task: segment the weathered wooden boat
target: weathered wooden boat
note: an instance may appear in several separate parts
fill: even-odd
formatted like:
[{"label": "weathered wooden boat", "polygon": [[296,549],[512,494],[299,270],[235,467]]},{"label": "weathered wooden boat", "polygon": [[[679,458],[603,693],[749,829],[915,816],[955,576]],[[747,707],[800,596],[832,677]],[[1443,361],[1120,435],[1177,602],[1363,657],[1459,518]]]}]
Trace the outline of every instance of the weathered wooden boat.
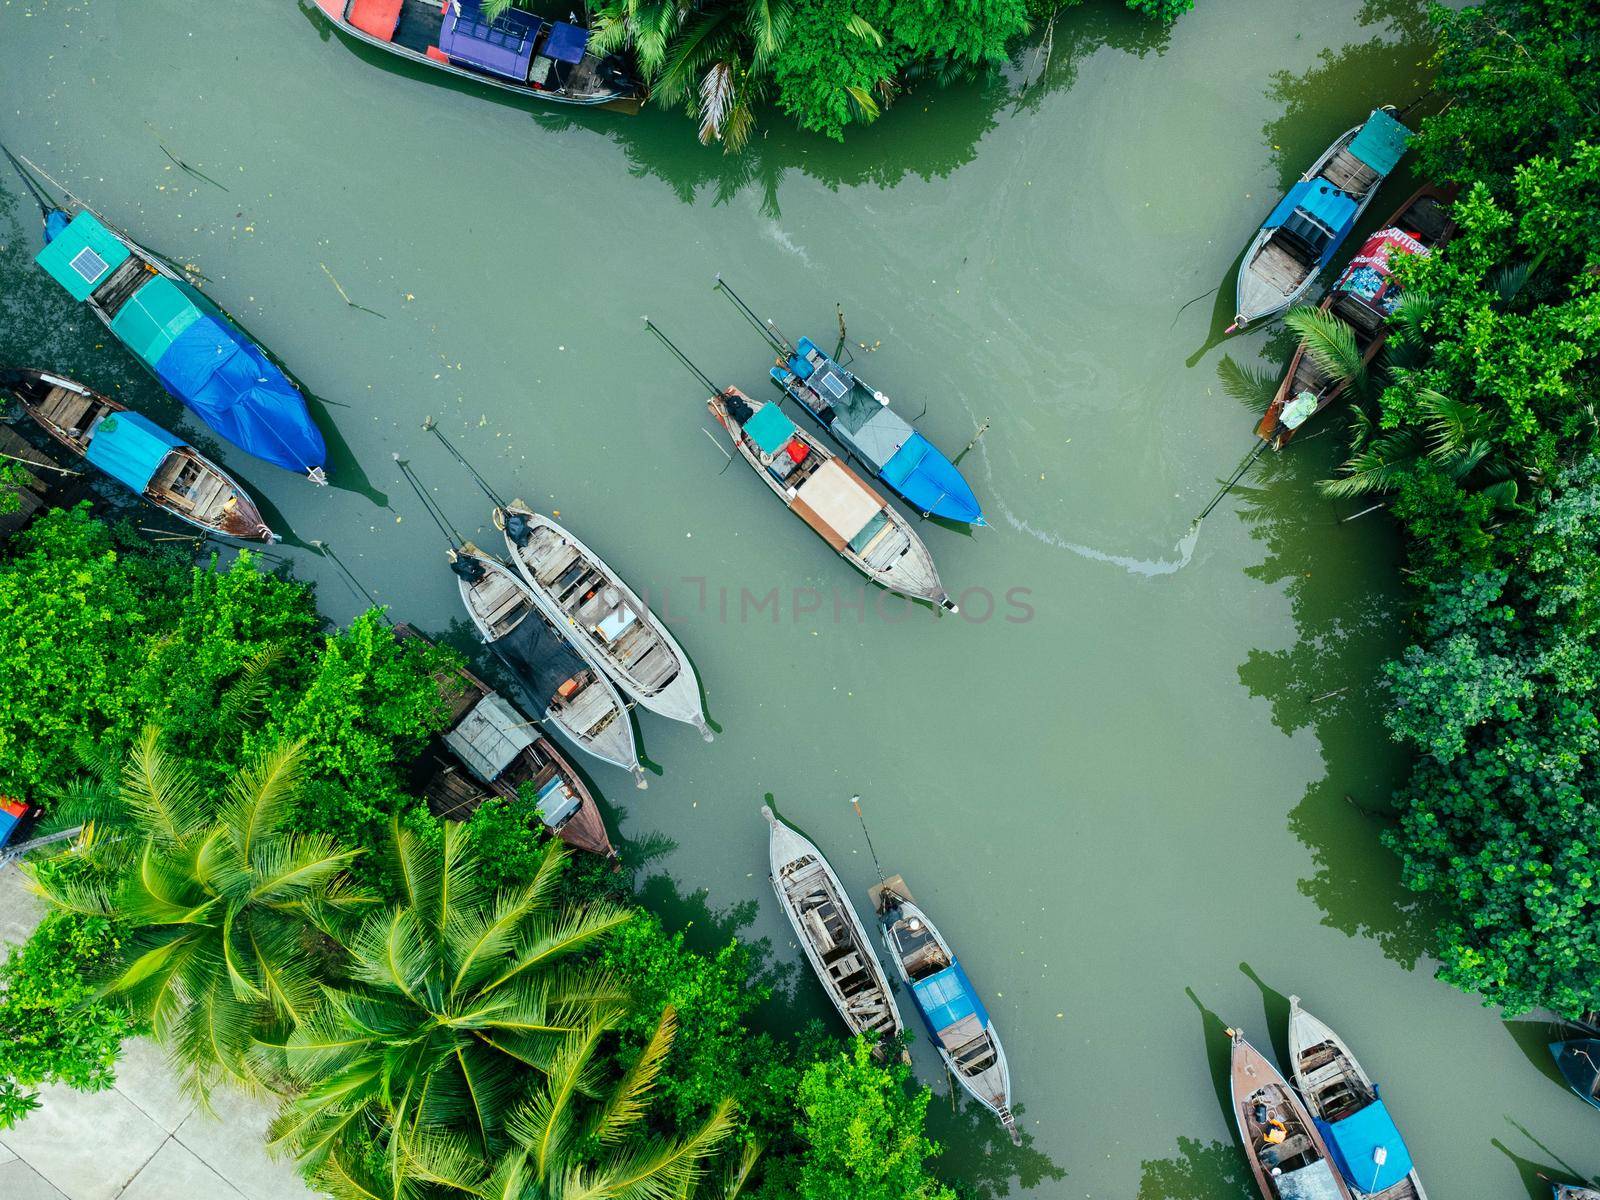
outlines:
[{"label": "weathered wooden boat", "polygon": [[1427,1200],[1405,1143],[1371,1079],[1342,1039],[1327,1025],[1301,1008],[1298,996],[1291,996],[1288,1035],[1294,1083],[1326,1142],[1335,1165],[1353,1193],[1388,1200]]},{"label": "weathered wooden boat", "polygon": [[508,556],[548,618],[565,629],[592,664],[606,672],[625,694],[660,715],[696,726],[708,743],[712,738],[701,702],[699,680],[682,648],[642,599],[594,552],[557,522],[517,500],[493,512],[496,525],[504,532]]},{"label": "weathered wooden boat", "polygon": [[1549,1048],[1563,1078],[1575,1093],[1596,1107],[1600,1109],[1600,1038],[1578,1038],[1550,1043]]},{"label": "weathered wooden boat", "polygon": [[[531,798],[540,822],[554,835],[576,848],[616,860],[600,811],[575,769],[537,725],[470,671],[463,667],[435,676],[442,700],[449,708],[449,725],[438,741],[440,751],[427,756],[419,791],[436,817],[449,820],[466,820],[489,797]],[[407,624],[394,628],[398,639],[430,640]]]},{"label": "weathered wooden boat", "polygon": [[1231,1098],[1237,1129],[1257,1185],[1265,1200],[1351,1200],[1351,1193],[1331,1161],[1328,1148],[1309,1111],[1273,1064],[1245,1040],[1240,1030],[1228,1030],[1232,1041],[1231,1064]]},{"label": "weathered wooden boat", "polygon": [[983,1003],[947,941],[916,902],[898,874],[869,890],[892,966],[910,990],[914,1002],[947,1069],[968,1093],[997,1116],[1015,1144],[1022,1144],[1011,1107],[1011,1086],[1007,1059]]},{"label": "weathered wooden boat", "polygon": [[[1389,318],[1399,304],[1401,291],[1392,274],[1394,260],[1411,255],[1425,255],[1448,242],[1455,228],[1446,208],[1457,191],[1454,185],[1443,189],[1426,186],[1418,190],[1363,245],[1321,303],[1320,310],[1344,321],[1354,334],[1363,365],[1370,365],[1386,342],[1390,332]],[[1256,429],[1257,436],[1279,450],[1309,418],[1335,403],[1345,392],[1350,381],[1330,377],[1301,343],[1295,352],[1282,383]]]},{"label": "weathered wooden boat", "polygon": [[986,524],[974,493],[953,462],[892,407],[890,398],[869,386],[803,336],[781,364],[770,368],[774,381],[818,423],[902,499],[920,514],[980,526]]},{"label": "weathered wooden boat", "polygon": [[875,1035],[882,1042],[899,1036],[904,1026],[886,976],[840,880],[815,845],[776,817],[769,806],[760,810],[769,827],[770,878],[778,898],[817,977],[852,1034]]},{"label": "weathered wooden boat", "polygon": [[73,380],[35,369],[0,371],[0,392],[9,393],[51,437],[160,509],[201,530],[243,540],[272,543],[277,540],[250,495],[226,471],[203,454],[140,413]]},{"label": "weathered wooden boat", "polygon": [[319,9],[343,32],[367,44],[451,75],[547,102],[581,106],[603,106],[637,113],[645,92],[619,55],[599,55],[589,49],[590,30],[573,23],[545,18],[512,6],[491,19],[480,0],[315,0]]},{"label": "weathered wooden boat", "polygon": [[567,635],[544,616],[524,581],[511,568],[469,543],[450,553],[463,603],[482,637],[535,698],[546,704],[544,716],[585,752],[631,772],[640,789],[648,784],[639,761],[629,712],[611,680],[589,664]]},{"label": "weathered wooden boat", "polygon": [[219,435],[251,454],[325,485],[326,446],[298,388],[277,365],[214,304],[168,264],[83,206],[47,209],[42,199],[46,244],[34,260],[76,300],[83,303],[160,383]]},{"label": "weathered wooden boat", "polygon": [[891,591],[929,602],[954,613],[958,609],[943,587],[929,551],[908,521],[815,438],[798,429],[777,404],[754,400],[731,386],[707,402],[711,413],[730,434],[741,457],[781,501],[859,571]]},{"label": "weathered wooden boat", "polygon": [[1552,1189],[1554,1200],[1600,1200],[1600,1189],[1591,1188],[1586,1186],[1556,1183],[1552,1185]]},{"label": "weathered wooden boat", "polygon": [[1236,283],[1236,318],[1228,333],[1284,311],[1304,294],[1329,263],[1406,148],[1412,133],[1385,109],[1379,108],[1361,125],[1346,131],[1331,145],[1273,209],[1245,253]]}]

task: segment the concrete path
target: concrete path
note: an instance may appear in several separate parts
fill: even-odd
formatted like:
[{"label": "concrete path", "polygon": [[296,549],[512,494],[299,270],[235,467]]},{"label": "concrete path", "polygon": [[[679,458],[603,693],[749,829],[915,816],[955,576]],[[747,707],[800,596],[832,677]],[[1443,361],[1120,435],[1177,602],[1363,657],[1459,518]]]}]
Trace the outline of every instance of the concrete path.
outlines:
[{"label": "concrete path", "polygon": [[[182,1093],[159,1048],[148,1040],[134,1039],[125,1044],[114,1089],[88,1095],[57,1086],[41,1091],[42,1107],[13,1129],[0,1131],[0,1197],[4,1200],[308,1200],[312,1195],[289,1166],[268,1157],[262,1139],[273,1105],[220,1089],[213,1097],[214,1116],[200,1111]],[[41,902],[29,893],[16,866],[0,869],[0,952],[25,938],[44,913]]]}]

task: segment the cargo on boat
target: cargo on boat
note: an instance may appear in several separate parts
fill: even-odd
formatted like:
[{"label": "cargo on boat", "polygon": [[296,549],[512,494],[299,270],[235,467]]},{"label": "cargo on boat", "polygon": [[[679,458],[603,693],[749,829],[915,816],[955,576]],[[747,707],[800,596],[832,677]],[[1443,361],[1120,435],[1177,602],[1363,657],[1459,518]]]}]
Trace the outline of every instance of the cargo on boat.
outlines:
[{"label": "cargo on boat", "polygon": [[644,96],[643,88],[618,54],[597,54],[589,48],[590,30],[572,21],[550,20],[518,7],[508,7],[491,18],[482,0],[316,0],[317,6],[340,30],[367,44],[432,69],[547,102],[581,106],[605,106],[636,113]]}]

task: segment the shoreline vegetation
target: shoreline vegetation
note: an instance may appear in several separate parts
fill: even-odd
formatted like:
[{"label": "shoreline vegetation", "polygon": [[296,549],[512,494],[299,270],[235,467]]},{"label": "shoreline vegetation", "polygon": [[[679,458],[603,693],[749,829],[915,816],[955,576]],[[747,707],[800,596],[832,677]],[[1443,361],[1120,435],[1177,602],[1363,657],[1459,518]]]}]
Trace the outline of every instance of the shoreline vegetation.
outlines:
[{"label": "shoreline vegetation", "polygon": [[756,1017],[778,982],[759,949],[731,939],[706,952],[640,905],[630,878],[551,839],[533,816],[533,798],[487,800],[466,823],[438,822],[410,788],[410,766],[447,719],[433,676],[460,661],[452,650],[396,639],[376,608],[336,632],[324,628],[308,586],[262,571],[247,550],[223,570],[99,521],[84,506],[48,511],[16,539],[0,571],[10,650],[0,654],[0,690],[11,718],[0,732],[0,793],[49,798],[46,828],[86,826],[70,850],[27,866],[50,914],[0,968],[0,1129],[26,1116],[42,1084],[109,1088],[122,1039],[148,1033],[160,1040],[192,1096],[230,1085],[281,1098],[270,1147],[295,1158],[309,1182],[338,1196],[663,1195],[954,1200],[926,1165],[939,1151],[923,1130],[930,1090],[817,1025],[783,1037],[760,1030]]},{"label": "shoreline vegetation", "polygon": [[[841,141],[848,126],[871,124],[908,88],[922,81],[946,82],[993,70],[1006,63],[1030,30],[1046,30],[1062,12],[1086,0],[976,0],[955,4],[923,0],[706,0],[690,7],[667,0],[600,0],[593,8],[592,46],[599,53],[631,51],[656,105],[681,108],[697,121],[700,141],[721,143],[730,154],[742,150],[756,129],[759,110],[770,106],[783,112],[803,129]],[[1193,7],[1194,0],[1122,0],[1126,7],[1166,26]],[[513,6],[515,0],[484,0],[484,10],[492,15]],[[1117,0],[1087,0],[1109,5]]]}]

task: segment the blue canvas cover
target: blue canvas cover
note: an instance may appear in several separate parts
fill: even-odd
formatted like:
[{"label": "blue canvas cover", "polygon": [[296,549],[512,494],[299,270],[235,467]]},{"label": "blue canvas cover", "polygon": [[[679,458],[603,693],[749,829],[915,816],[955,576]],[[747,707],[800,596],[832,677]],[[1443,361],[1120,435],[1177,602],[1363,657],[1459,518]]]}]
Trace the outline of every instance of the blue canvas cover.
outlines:
[{"label": "blue canvas cover", "polygon": [[[1354,1189],[1364,1192],[1380,1192],[1404,1179],[1412,1171],[1412,1162],[1407,1148],[1383,1102],[1375,1099],[1370,1105],[1331,1125],[1320,1120],[1316,1121],[1341,1172]],[[1386,1149],[1387,1158],[1380,1166],[1375,1160],[1375,1152],[1380,1146]]]},{"label": "blue canvas cover", "polygon": [[78,301],[85,301],[106,278],[132,254],[129,250],[93,213],[86,210],[67,221],[64,214],[58,210],[51,213],[46,223],[47,243],[34,260]]},{"label": "blue canvas cover", "polygon": [[543,53],[553,59],[574,64],[582,62],[588,44],[589,30],[578,26],[558,21],[554,24],[543,48]]},{"label": "blue canvas cover", "polygon": [[774,455],[785,446],[796,431],[796,426],[776,403],[768,403],[754,413],[742,428],[764,454]]},{"label": "blue canvas cover", "polygon": [[1282,226],[1297,208],[1318,221],[1332,231],[1337,239],[1353,221],[1357,207],[1357,202],[1348,195],[1325,180],[1319,178],[1296,182],[1268,217],[1262,228],[1273,229]]},{"label": "blue canvas cover", "polygon": [[970,981],[958,961],[934,975],[915,982],[912,989],[917,1004],[930,1030],[934,1035],[969,1016],[974,1016],[982,1027],[988,1028],[989,1018]]},{"label": "blue canvas cover", "polygon": [[138,493],[142,493],[172,449],[185,445],[181,440],[139,413],[124,412],[109,414],[96,425],[85,455],[88,460]]},{"label": "blue canvas cover", "polygon": [[321,433],[313,423],[299,390],[243,334],[217,317],[201,314],[170,343],[153,367],[164,386],[198,414],[214,430],[244,450],[286,469],[305,473],[326,463],[326,449]]},{"label": "blue canvas cover", "polygon": [[1370,116],[1349,146],[1350,153],[1382,176],[1388,176],[1403,155],[1412,136],[1412,132],[1383,109],[1376,109]]},{"label": "blue canvas cover", "polygon": [[920,433],[914,433],[882,469],[881,477],[920,512],[947,519],[977,525],[986,524],[974,493],[953,463]]}]

